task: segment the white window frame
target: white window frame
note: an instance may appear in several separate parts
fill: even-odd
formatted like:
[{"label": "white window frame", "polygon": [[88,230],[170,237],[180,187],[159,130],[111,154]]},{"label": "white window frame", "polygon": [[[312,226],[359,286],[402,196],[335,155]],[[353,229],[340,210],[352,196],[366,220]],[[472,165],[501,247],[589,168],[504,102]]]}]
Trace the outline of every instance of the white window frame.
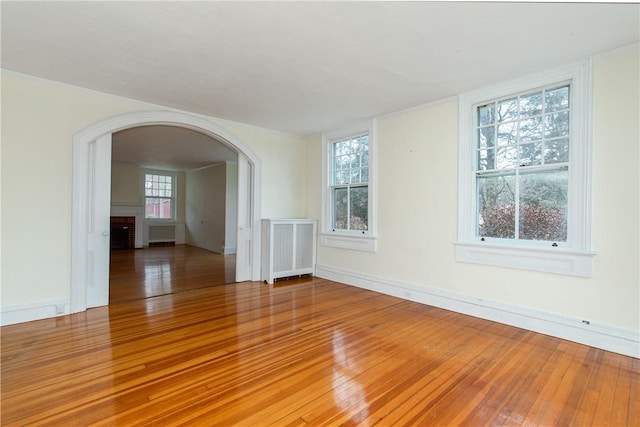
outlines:
[{"label": "white window frame", "polygon": [[[592,65],[590,59],[578,63],[471,91],[459,96],[459,158],[458,209],[458,239],[456,243],[456,260],[458,261],[586,277],[591,277],[593,252],[591,248],[591,167],[592,147],[591,134],[592,92]],[[569,147],[568,230],[567,241],[554,247],[548,242],[501,239],[482,239],[476,235],[475,160],[476,145],[475,132],[475,107],[482,103],[567,81],[571,82],[571,108],[570,117],[571,129]]]},{"label": "white window frame", "polygon": [[[323,188],[322,195],[322,208],[320,242],[323,246],[371,252],[375,252],[377,248],[376,194],[376,121],[372,120],[352,125],[345,129],[323,134],[322,177]],[[332,203],[331,167],[332,149],[332,143],[352,137],[367,133],[368,135],[369,160],[368,201],[368,229],[364,231],[360,230],[333,230],[331,225],[333,208]]]},{"label": "white window frame", "polygon": [[[141,169],[141,174],[140,178],[141,184],[141,194],[143,199],[144,215],[144,220],[148,223],[171,223],[175,222],[176,216],[176,199],[177,201],[176,192],[176,173],[172,171],[153,169]],[[146,200],[147,198],[145,190],[145,177],[147,174],[168,176],[172,178],[171,214],[170,218],[147,218],[146,209]]]}]

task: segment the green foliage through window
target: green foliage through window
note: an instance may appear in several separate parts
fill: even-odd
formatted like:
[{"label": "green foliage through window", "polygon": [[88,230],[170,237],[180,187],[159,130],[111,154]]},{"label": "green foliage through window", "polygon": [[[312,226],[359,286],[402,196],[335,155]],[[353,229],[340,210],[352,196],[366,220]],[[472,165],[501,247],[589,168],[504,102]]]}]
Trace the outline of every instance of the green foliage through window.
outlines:
[{"label": "green foliage through window", "polygon": [[331,144],[331,161],[332,213],[331,229],[336,230],[349,230],[364,231],[368,230],[368,193],[369,171],[369,154],[368,133],[336,141]]}]

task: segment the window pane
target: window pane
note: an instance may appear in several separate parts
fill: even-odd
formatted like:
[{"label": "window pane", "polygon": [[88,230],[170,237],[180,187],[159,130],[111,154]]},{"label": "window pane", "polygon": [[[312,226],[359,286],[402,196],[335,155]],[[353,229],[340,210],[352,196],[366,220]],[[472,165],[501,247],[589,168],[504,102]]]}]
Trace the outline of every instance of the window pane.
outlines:
[{"label": "window pane", "polygon": [[478,235],[486,237],[507,238],[515,238],[515,175],[503,175],[501,176],[480,176],[477,180],[477,204],[478,210],[477,223]]},{"label": "window pane", "polygon": [[517,165],[518,157],[518,148],[514,146],[512,147],[498,147],[496,155],[496,169],[502,169],[512,168]]},{"label": "window pane", "polygon": [[530,119],[519,121],[519,131],[520,143],[524,143],[538,140],[542,139],[542,122],[540,117],[536,117]]},{"label": "window pane", "polygon": [[369,153],[368,149],[362,153],[362,167],[368,167],[369,163]]},{"label": "window pane", "polygon": [[497,136],[497,141],[498,145],[516,144],[517,140],[516,122],[512,122],[510,123],[502,124],[498,125]]},{"label": "window pane", "polygon": [[494,125],[489,127],[485,127],[478,130],[478,148],[487,148],[495,146],[495,129]]},{"label": "window pane", "polygon": [[350,167],[353,168],[359,168],[360,166],[360,156],[358,153],[354,153],[349,156],[350,162]]},{"label": "window pane", "polygon": [[171,219],[171,199],[153,198],[146,198],[145,209],[146,218],[157,219]]},{"label": "window pane", "polygon": [[567,238],[567,206],[568,172],[567,167],[557,170],[526,173],[520,174],[520,205],[519,220],[520,234],[519,238],[523,239],[534,240],[559,241],[564,242]]},{"label": "window pane", "polygon": [[338,185],[347,184],[349,183],[350,172],[347,168],[346,170],[339,171],[335,173],[335,176],[334,185]]},{"label": "window pane", "polygon": [[491,149],[492,150],[478,150],[478,170],[491,170],[495,169],[495,150]]},{"label": "window pane", "polygon": [[569,138],[563,138],[561,139],[553,140],[545,142],[544,158],[544,162],[547,164],[567,162],[569,161]]},{"label": "window pane", "polygon": [[542,144],[540,141],[539,143],[525,144],[520,146],[520,152],[519,165],[524,166],[537,165],[542,164]]},{"label": "window pane", "polygon": [[369,174],[369,169],[367,168],[363,168],[361,171],[361,181],[362,183],[366,183],[368,182]]},{"label": "window pane", "polygon": [[526,95],[525,95],[520,98],[520,111],[521,117],[525,116],[529,116],[538,115],[542,113],[542,92],[538,92]]},{"label": "window pane", "polygon": [[352,169],[350,172],[350,183],[355,184],[359,184],[361,181],[360,169],[359,168],[357,169]]},{"label": "window pane", "polygon": [[355,230],[368,230],[368,187],[364,186],[365,187],[352,187],[350,193],[350,229]]},{"label": "window pane", "polygon": [[503,100],[498,102],[498,122],[513,120],[517,119],[518,113],[518,98],[510,98],[512,99]]},{"label": "window pane", "polygon": [[334,229],[347,230],[348,203],[348,192],[347,188],[335,188],[333,191],[333,223],[332,228]]},{"label": "window pane", "polygon": [[495,104],[491,102],[491,104],[483,106],[477,107],[478,117],[478,125],[483,126],[493,124],[495,119]]},{"label": "window pane", "polygon": [[544,120],[544,127],[545,129],[544,134],[545,138],[549,138],[560,137],[569,135],[569,112],[560,112],[562,113],[557,113],[545,115]]},{"label": "window pane", "polygon": [[547,112],[556,111],[569,108],[569,86],[564,86],[559,88],[551,90],[545,92],[545,108]]}]

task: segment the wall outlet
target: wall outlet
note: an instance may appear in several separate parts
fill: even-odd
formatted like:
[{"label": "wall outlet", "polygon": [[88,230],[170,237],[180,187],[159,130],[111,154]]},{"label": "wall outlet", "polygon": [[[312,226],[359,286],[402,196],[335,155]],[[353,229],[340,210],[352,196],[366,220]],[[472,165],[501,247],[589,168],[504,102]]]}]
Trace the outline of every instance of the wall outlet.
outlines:
[{"label": "wall outlet", "polygon": [[64,304],[58,304],[55,306],[56,314],[64,314]]}]

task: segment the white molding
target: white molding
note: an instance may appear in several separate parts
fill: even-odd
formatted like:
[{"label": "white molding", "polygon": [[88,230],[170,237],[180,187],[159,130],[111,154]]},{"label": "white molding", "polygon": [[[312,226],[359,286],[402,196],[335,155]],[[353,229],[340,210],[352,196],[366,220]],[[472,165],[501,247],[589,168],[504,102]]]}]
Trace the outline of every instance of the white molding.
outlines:
[{"label": "white molding", "polygon": [[70,313],[70,299],[56,299],[32,304],[18,305],[3,307],[0,316],[0,325],[4,326],[14,324],[55,317],[62,316]]},{"label": "white molding", "polygon": [[[377,236],[377,119],[372,119],[355,123],[350,126],[322,134],[322,169],[321,214],[319,225],[319,229],[321,233],[328,233],[332,214],[330,200],[331,200],[329,180],[330,174],[330,165],[328,160],[330,157],[331,142],[337,140],[364,133],[368,133],[369,151],[369,170],[368,193],[368,229],[365,237],[374,238]],[[348,246],[333,246],[348,249],[352,249]],[[342,243],[349,239],[341,238]],[[354,239],[363,237],[353,235]],[[328,244],[324,246],[332,246],[334,245]],[[354,246],[361,246],[357,244]]]},{"label": "white molding", "polygon": [[592,271],[592,259],[596,252],[583,252],[566,250],[562,248],[533,248],[513,247],[472,242],[456,242],[456,261],[512,268],[583,277],[591,277]]},{"label": "white molding", "polygon": [[[573,64],[488,86],[464,93],[459,96],[458,187],[458,240],[456,254],[456,261],[470,262],[531,270],[590,277],[593,254],[591,246],[591,207],[592,119],[592,60],[588,59]],[[562,248],[580,256],[567,257],[567,252],[559,256],[560,251],[541,252],[535,244],[540,242],[506,242],[501,239],[490,239],[494,248],[480,247],[480,239],[476,234],[474,223],[476,207],[473,195],[475,190],[473,130],[474,124],[473,106],[486,101],[557,83],[563,81],[572,81],[572,94],[571,121],[572,125],[570,159],[568,222],[567,242],[558,242]],[[500,253],[496,248],[499,245],[505,248]]]},{"label": "white molding", "polygon": [[320,233],[320,244],[323,246],[339,248],[344,249],[357,250],[369,252],[376,252],[377,248],[377,240],[375,237],[367,236],[350,235],[337,233]]},{"label": "white molding", "polygon": [[156,125],[170,125],[194,130],[212,137],[245,157],[251,166],[250,180],[251,190],[248,216],[253,226],[251,230],[252,242],[251,258],[252,280],[260,280],[260,253],[259,249],[261,233],[260,227],[261,207],[261,161],[246,143],[224,128],[206,117],[182,112],[165,110],[150,110],[123,114],[108,118],[89,126],[73,136],[72,238],[71,245],[71,313],[87,310],[87,285],[90,272],[87,267],[88,259],[87,229],[90,215],[89,199],[92,167],[89,161],[89,145],[99,137],[132,127]]},{"label": "white molding", "polygon": [[415,284],[322,265],[316,265],[316,276],[322,278],[366,289],[388,295],[504,324],[567,340],[640,359],[640,332],[611,325],[597,323],[561,314],[547,312],[439,289],[428,288]]},{"label": "white molding", "polygon": [[232,247],[224,246],[222,247],[221,248],[221,253],[224,255],[236,254],[236,247]]}]

